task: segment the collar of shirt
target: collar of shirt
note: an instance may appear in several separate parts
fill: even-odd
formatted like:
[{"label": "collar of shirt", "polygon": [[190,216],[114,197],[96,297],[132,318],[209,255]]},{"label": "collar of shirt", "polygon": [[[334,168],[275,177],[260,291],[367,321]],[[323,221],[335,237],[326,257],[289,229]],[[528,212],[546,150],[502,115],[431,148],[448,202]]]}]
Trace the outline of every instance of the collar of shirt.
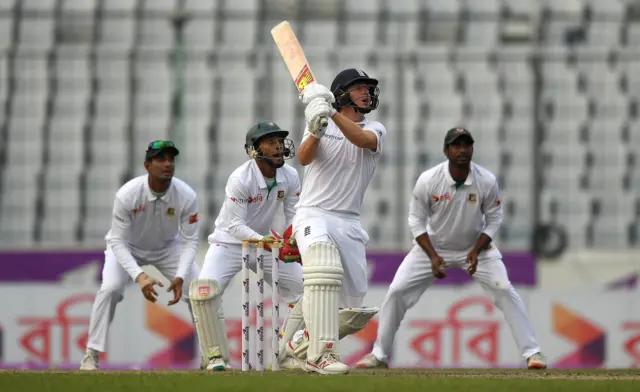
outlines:
[{"label": "collar of shirt", "polygon": [[[253,175],[257,178],[258,184],[261,189],[267,189],[268,187],[265,180],[264,176],[260,170],[255,160],[251,161],[251,168]],[[276,169],[276,175],[275,177],[276,183],[274,187],[278,184],[283,183],[284,181],[283,175],[281,170]]]},{"label": "collar of shirt", "polygon": [[[154,201],[159,198],[158,197],[154,195],[149,186],[149,180],[148,175],[144,185],[145,187],[145,191],[147,195],[147,199],[150,201]],[[160,200],[165,201],[163,202],[169,203],[171,199],[171,191],[174,185],[173,182],[172,182],[164,195],[160,197]]]},{"label": "collar of shirt", "polygon": [[[456,182],[452,177],[450,173],[449,168],[448,162],[445,162],[444,169],[445,180],[448,186],[455,186]],[[464,183],[464,185],[469,186],[473,184],[473,165],[471,165],[470,168],[469,173]]]}]

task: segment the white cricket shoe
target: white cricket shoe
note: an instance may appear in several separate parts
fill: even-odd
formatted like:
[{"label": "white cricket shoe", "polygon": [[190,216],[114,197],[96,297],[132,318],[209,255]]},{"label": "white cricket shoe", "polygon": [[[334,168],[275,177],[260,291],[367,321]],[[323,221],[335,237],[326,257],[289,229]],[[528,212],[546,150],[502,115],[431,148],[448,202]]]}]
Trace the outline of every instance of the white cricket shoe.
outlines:
[{"label": "white cricket shoe", "polygon": [[93,349],[87,348],[85,355],[81,361],[80,370],[99,370],[99,352]]},{"label": "white cricket shoe", "polygon": [[546,359],[542,354],[543,353],[538,352],[527,358],[527,365],[528,369],[545,369],[547,368],[547,364]]},{"label": "white cricket shoe", "polygon": [[227,367],[222,357],[220,356],[213,356],[209,357],[208,362],[206,367],[207,371],[224,371],[228,368]]},{"label": "white cricket shoe", "polygon": [[387,361],[380,360],[373,355],[373,353],[369,353],[358,361],[355,366],[357,368],[367,369],[380,368],[388,368],[388,364]]},{"label": "white cricket shoe", "polygon": [[325,352],[320,355],[317,360],[313,361],[307,359],[305,368],[307,371],[314,372],[325,375],[332,375],[345,374],[349,372],[349,367],[345,364],[341,362],[337,354],[332,352]]}]

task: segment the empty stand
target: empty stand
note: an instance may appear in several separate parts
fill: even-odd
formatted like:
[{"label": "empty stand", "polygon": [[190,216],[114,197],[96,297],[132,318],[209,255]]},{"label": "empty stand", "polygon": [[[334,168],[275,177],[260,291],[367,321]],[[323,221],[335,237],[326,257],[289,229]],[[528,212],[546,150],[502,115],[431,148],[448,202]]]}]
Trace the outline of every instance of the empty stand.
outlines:
[{"label": "empty stand", "polygon": [[[368,116],[385,124],[387,131],[383,152],[362,208],[362,221],[371,238],[370,249],[406,249],[412,242],[405,218],[413,186],[420,173],[445,160],[442,150],[445,131],[456,126],[468,127],[476,139],[474,161],[495,173],[501,188],[504,218],[498,242],[503,250],[530,250],[536,222],[558,224],[566,230],[570,247],[615,248],[640,245],[638,207],[640,203],[640,57],[637,52],[640,28],[630,0],[384,0],[332,2],[260,0],[73,0],[13,0],[0,3],[0,240],[28,248],[38,242],[47,244],[101,246],[110,224],[114,192],[130,177],[144,173],[143,154],[150,140],[172,138],[181,150],[175,174],[198,191],[202,237],[210,231],[223,201],[225,182],[233,170],[248,159],[244,149],[246,131],[255,121],[270,118],[289,132],[297,148],[304,132],[304,108],[268,32],[276,20],[290,19],[319,81],[328,86],[340,69],[359,67],[380,81],[380,107]],[[304,174],[296,159],[288,162]]]}]

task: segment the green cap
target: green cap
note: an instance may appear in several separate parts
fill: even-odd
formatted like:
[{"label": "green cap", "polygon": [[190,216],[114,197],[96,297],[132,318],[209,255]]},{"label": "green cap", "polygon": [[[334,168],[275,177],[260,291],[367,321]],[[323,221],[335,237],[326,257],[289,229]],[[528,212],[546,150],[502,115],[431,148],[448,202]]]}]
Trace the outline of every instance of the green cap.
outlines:
[{"label": "green cap", "polygon": [[246,135],[245,150],[255,146],[258,141],[262,138],[268,136],[280,136],[284,138],[288,136],[289,132],[281,129],[277,124],[271,121],[259,121],[250,128]]},{"label": "green cap", "polygon": [[444,146],[446,147],[454,142],[459,138],[463,136],[464,136],[468,137],[471,141],[471,143],[474,143],[474,140],[469,131],[464,128],[458,128],[460,127],[456,128],[453,128],[449,130],[446,134],[444,142]]}]

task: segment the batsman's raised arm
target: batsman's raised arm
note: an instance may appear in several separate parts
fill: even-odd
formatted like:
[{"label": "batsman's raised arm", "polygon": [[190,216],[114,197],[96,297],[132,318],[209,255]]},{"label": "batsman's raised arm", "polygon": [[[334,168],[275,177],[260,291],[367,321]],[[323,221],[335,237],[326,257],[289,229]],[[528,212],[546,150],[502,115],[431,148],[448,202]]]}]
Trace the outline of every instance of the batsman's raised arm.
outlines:
[{"label": "batsman's raised arm", "polygon": [[379,144],[381,144],[381,140],[383,137],[383,131],[377,130],[378,134],[374,130],[362,129],[359,125],[340,113],[335,113],[331,118],[349,141],[357,147],[370,150],[373,152],[377,152]]},{"label": "batsman's raised arm", "polygon": [[143,271],[134,258],[129,249],[127,240],[130,236],[129,235],[131,225],[133,210],[136,213],[142,212],[133,208],[129,210],[117,194],[114,203],[111,229],[106,236],[107,246],[111,248],[117,261],[126,271],[134,281]]},{"label": "batsman's raised arm", "polygon": [[198,230],[199,226],[198,219],[198,206],[195,192],[193,192],[193,198],[183,210],[181,215],[179,231],[182,241],[182,247],[178,267],[175,278],[181,278],[183,279],[190,269],[195,259],[198,245]]}]

